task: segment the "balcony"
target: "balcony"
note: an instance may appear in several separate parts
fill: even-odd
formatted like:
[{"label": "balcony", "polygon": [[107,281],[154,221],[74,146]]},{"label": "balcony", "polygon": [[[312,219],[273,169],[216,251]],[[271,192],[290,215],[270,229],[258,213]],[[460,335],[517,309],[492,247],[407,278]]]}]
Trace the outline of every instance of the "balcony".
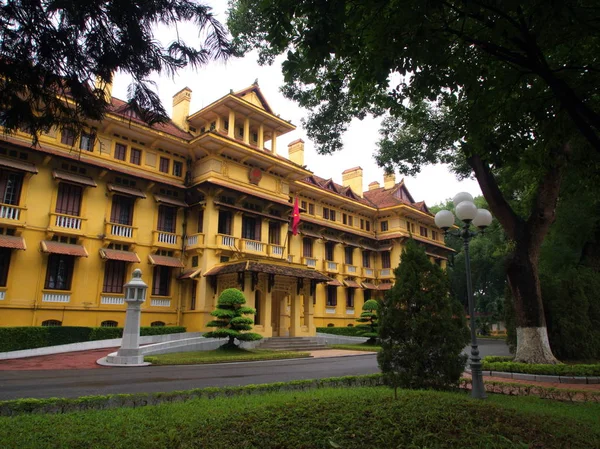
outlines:
[{"label": "balcony", "polygon": [[317,266],[317,259],[308,257],[303,257],[302,260],[302,264],[303,264],[310,268],[316,268]]},{"label": "balcony", "polygon": [[17,205],[11,205],[0,203],[0,222],[8,224],[19,225],[25,221],[25,216],[26,209]]},{"label": "balcony", "polygon": [[118,294],[115,293],[111,294],[102,294],[100,297],[100,303],[103,305],[124,305],[125,303],[124,298],[124,294]]},{"label": "balcony", "polygon": [[357,276],[358,271],[358,267],[353,265],[346,265],[348,264],[344,265],[344,273],[351,276]]},{"label": "balcony", "polygon": [[205,237],[203,233],[196,233],[198,234],[194,234],[187,236],[186,242],[186,246],[188,250],[197,249],[195,248],[203,247],[204,245]]},{"label": "balcony", "polygon": [[171,299],[169,298],[151,298],[150,305],[154,307],[170,307],[171,305]]},{"label": "balcony", "polygon": [[105,234],[109,239],[114,240],[121,241],[132,242],[136,240],[137,229],[130,225],[122,224],[107,222],[105,225]]},{"label": "balcony", "polygon": [[375,270],[371,268],[365,267],[363,267],[362,270],[362,277],[367,278],[374,278]]},{"label": "balcony", "polygon": [[266,255],[266,244],[259,241],[245,239],[241,239],[242,249],[244,252],[248,252]]},{"label": "balcony", "polygon": [[283,258],[285,247],[284,247],[280,245],[273,244],[269,244],[268,247],[268,255],[272,257],[281,258],[279,259]]},{"label": "balcony", "polygon": [[333,261],[326,261],[328,260],[324,261],[324,269],[326,272],[333,273],[338,273],[339,271],[338,267],[338,263]]},{"label": "balcony", "polygon": [[237,243],[237,238],[233,236],[221,234],[217,234],[216,237],[216,245],[221,248],[223,249],[232,250],[237,250],[238,248]]},{"label": "balcony", "polygon": [[85,231],[85,222],[88,220],[79,216],[74,216],[65,214],[55,213],[50,213],[50,221],[49,230],[53,231],[66,232],[79,235],[83,234]]},{"label": "balcony", "polygon": [[391,269],[390,268],[387,268],[379,270],[379,279],[389,279],[393,277],[393,274]]},{"label": "balcony", "polygon": [[70,293],[45,292],[43,292],[42,295],[42,302],[65,303],[69,303],[70,301]]},{"label": "balcony", "polygon": [[153,246],[169,248],[177,249],[181,248],[180,236],[175,233],[168,232],[162,231],[153,231]]}]

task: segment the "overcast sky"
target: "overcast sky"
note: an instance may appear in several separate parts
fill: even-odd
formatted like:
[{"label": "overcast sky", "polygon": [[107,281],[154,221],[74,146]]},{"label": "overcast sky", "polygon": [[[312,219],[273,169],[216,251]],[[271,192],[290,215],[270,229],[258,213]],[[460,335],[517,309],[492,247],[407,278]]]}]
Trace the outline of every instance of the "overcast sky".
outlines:
[{"label": "overcast sky", "polygon": [[[226,62],[212,63],[196,71],[191,69],[181,71],[174,78],[166,77],[156,77],[159,96],[166,108],[170,113],[172,102],[172,96],[187,85],[192,91],[191,114],[225,95],[231,90],[237,91],[249,86],[257,79],[261,90],[275,113],[296,125],[297,129],[278,138],[277,152],[287,157],[287,144],[301,137],[305,142],[305,165],[316,174],[324,178],[331,178],[341,184],[341,172],[348,168],[359,166],[363,167],[363,189],[367,189],[370,182],[377,181],[383,185],[383,170],[376,165],[373,156],[378,138],[379,120],[371,118],[353,121],[344,139],[344,149],[336,154],[326,156],[317,154],[301,125],[301,118],[307,115],[306,111],[300,108],[293,102],[284,98],[278,89],[284,84],[280,68],[281,58],[272,66],[259,66],[256,62],[256,54],[252,53],[241,59],[232,59]],[[429,207],[452,197],[460,191],[467,191],[475,196],[482,194],[475,179],[460,181],[442,165],[425,167],[417,177],[405,177],[405,184],[416,201],[424,200]],[[116,74],[113,89],[113,96],[126,100],[126,91],[129,79],[121,74]],[[178,32],[189,44],[196,38],[196,32],[193,27],[181,27]],[[214,0],[215,10],[220,21],[225,23],[224,6],[227,2]],[[166,33],[158,32],[163,41]],[[397,182],[402,178],[397,174]]]}]

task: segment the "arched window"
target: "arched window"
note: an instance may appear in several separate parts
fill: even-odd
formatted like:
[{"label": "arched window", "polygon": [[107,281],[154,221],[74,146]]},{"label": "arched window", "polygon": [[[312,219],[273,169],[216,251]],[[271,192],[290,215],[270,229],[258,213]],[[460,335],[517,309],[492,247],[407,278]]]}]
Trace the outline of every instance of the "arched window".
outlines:
[{"label": "arched window", "polygon": [[160,321],[156,321],[151,323],[151,327],[161,327],[165,326],[165,322]]},{"label": "arched window", "polygon": [[327,327],[335,327],[333,323],[329,323],[328,322]]},{"label": "arched window", "polygon": [[354,325],[352,324],[348,324],[347,327],[354,327]]},{"label": "arched window", "polygon": [[50,319],[52,320],[47,320],[43,321],[41,325],[47,327],[58,327],[62,326],[62,322],[58,320],[54,320]]},{"label": "arched window", "polygon": [[112,320],[107,320],[102,322],[101,323],[101,327],[118,327],[118,323],[116,321]]},{"label": "arched window", "polygon": [[254,316],[254,323],[255,325],[259,325],[261,324],[262,316],[262,308],[261,304],[262,298],[261,292],[257,289],[255,292],[255,306],[256,312]]}]

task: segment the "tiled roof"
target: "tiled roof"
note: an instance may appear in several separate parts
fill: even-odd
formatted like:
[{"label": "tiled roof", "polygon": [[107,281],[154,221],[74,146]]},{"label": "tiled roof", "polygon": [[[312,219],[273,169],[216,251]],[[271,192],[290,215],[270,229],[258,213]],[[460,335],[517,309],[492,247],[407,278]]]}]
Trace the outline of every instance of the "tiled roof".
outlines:
[{"label": "tiled roof", "polygon": [[88,253],[86,249],[81,245],[70,244],[51,241],[46,240],[40,242],[41,251],[45,253],[59,254],[78,257],[88,257]]},{"label": "tiled roof", "polygon": [[35,174],[39,173],[37,167],[33,164],[23,161],[15,159],[0,157],[0,166],[2,167],[14,169],[31,173]]},{"label": "tiled roof", "polygon": [[328,286],[337,286],[335,287],[343,286],[343,284],[338,280],[335,279],[328,282],[327,283]]},{"label": "tiled roof", "polygon": [[193,270],[188,270],[181,274],[177,279],[179,280],[192,279],[196,277],[201,274],[201,269],[191,269]]},{"label": "tiled roof", "polygon": [[315,186],[325,191],[347,198],[349,198],[360,203],[372,207],[376,206],[366,198],[362,198],[358,193],[354,192],[349,188],[336,183],[331,179],[322,178],[316,175],[312,175],[300,181],[301,182],[306,184]]},{"label": "tiled roof", "polygon": [[234,96],[241,98],[248,93],[254,92],[260,100],[265,110],[273,115],[273,112],[271,108],[259,87],[257,83],[255,83],[250,86],[242,90],[233,93]]},{"label": "tiled roof", "polygon": [[250,272],[260,272],[270,274],[294,277],[314,280],[320,282],[326,282],[331,280],[330,278],[317,271],[309,269],[293,267],[282,265],[262,263],[250,261],[245,262],[238,262],[226,265],[217,266],[208,271],[204,276],[212,276],[220,274],[224,274],[249,271]]},{"label": "tiled roof", "polygon": [[186,132],[174,124],[173,122],[169,121],[165,123],[160,123],[150,126],[130,111],[127,110],[127,103],[119,99],[113,97],[109,106],[109,112],[141,125],[148,126],[154,130],[166,133],[182,139],[189,140],[193,137],[190,133]]},{"label": "tiled roof", "polygon": [[378,285],[378,290],[386,291],[391,289],[393,285],[392,283],[382,283]]},{"label": "tiled roof", "polygon": [[364,289],[376,290],[378,289],[376,285],[372,283],[366,282],[361,283],[361,284]]},{"label": "tiled roof", "polygon": [[90,177],[81,175],[63,170],[55,169],[52,173],[54,179],[70,182],[87,186],[92,187],[97,187],[96,182]]},{"label": "tiled roof", "polygon": [[23,237],[3,235],[3,233],[0,237],[0,247],[14,249],[26,250],[26,244]]},{"label": "tiled roof", "polygon": [[188,207],[187,203],[184,201],[170,196],[157,194],[154,194],[154,197],[157,203],[162,203],[173,206],[180,207]]},{"label": "tiled roof", "polygon": [[124,186],[117,184],[108,183],[106,188],[110,191],[139,198],[146,198],[145,193],[139,189],[132,187]]},{"label": "tiled roof", "polygon": [[155,265],[171,267],[176,268],[184,268],[185,266],[182,261],[174,257],[165,256],[153,254],[149,254],[148,257],[150,264]]},{"label": "tiled roof", "polygon": [[348,287],[351,288],[360,288],[361,286],[356,281],[347,279],[342,282]]},{"label": "tiled roof", "polygon": [[138,255],[134,252],[117,250],[113,249],[105,248],[101,248],[99,251],[100,255],[103,259],[110,260],[121,261],[131,263],[139,263],[141,262]]}]

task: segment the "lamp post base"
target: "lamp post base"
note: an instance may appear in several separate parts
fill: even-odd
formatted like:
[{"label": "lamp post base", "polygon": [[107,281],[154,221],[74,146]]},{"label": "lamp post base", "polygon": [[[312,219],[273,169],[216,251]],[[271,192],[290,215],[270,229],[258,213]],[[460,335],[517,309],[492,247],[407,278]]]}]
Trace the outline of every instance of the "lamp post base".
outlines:
[{"label": "lamp post base", "polygon": [[113,353],[97,361],[98,364],[104,366],[116,366],[127,367],[144,366],[148,366],[152,364],[148,362],[144,362],[144,355],[138,355],[120,356],[116,354],[118,353]]}]

